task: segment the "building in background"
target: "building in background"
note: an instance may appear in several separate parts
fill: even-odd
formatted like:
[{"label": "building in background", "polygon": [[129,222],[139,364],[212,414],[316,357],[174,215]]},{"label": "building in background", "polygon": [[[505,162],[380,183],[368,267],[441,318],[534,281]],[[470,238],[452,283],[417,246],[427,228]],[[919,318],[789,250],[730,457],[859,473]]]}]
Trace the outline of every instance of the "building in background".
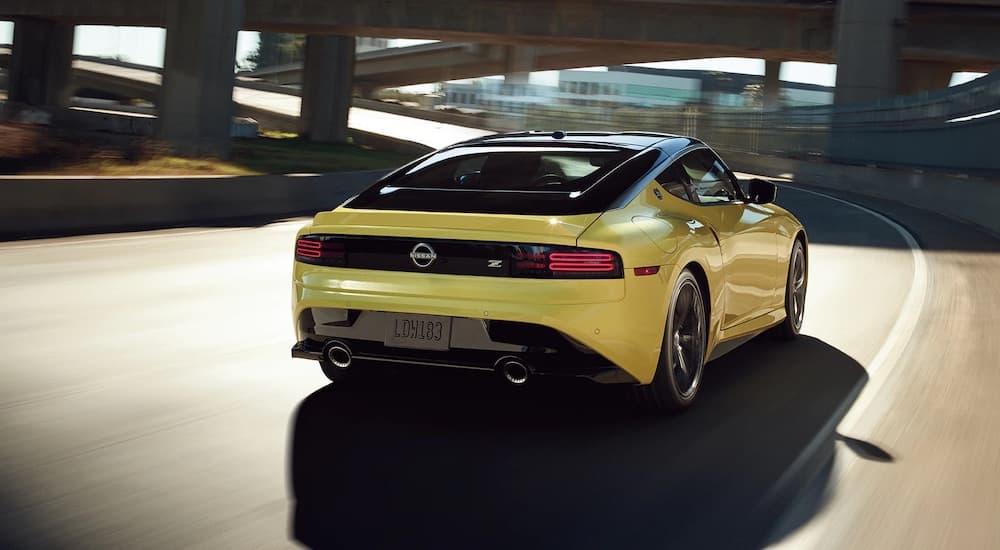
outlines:
[{"label": "building in background", "polygon": [[[637,107],[641,108],[672,107],[688,105],[707,105],[738,108],[759,107],[762,100],[763,76],[700,70],[661,69],[635,66],[613,66],[604,71],[570,70],[559,71],[557,84],[553,86],[530,84],[507,84],[502,79],[488,78],[471,81],[444,83],[444,92],[446,104],[458,107],[510,113],[522,113],[536,105],[592,107]],[[833,99],[833,87],[782,81],[780,94],[782,107],[790,107],[831,104]]]},{"label": "building in background", "polygon": [[511,84],[497,78],[484,78],[475,80],[444,83],[444,100],[447,105],[470,109],[483,110],[502,113],[523,113],[533,106],[551,105],[559,100],[557,87],[553,86],[533,84]]},{"label": "building in background", "polygon": [[607,71],[593,71],[567,70],[559,71],[558,96],[562,103],[569,105],[596,107],[617,106],[658,107],[687,105],[700,102],[702,81],[686,75],[661,74],[627,70],[633,67],[609,67]]}]

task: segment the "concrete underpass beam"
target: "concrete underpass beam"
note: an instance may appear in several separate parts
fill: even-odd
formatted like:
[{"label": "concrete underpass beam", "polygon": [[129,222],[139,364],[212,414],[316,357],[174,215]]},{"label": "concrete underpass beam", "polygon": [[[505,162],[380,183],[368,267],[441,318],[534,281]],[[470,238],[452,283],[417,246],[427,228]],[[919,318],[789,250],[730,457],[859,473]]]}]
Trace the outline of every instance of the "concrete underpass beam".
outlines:
[{"label": "concrete underpass beam", "polygon": [[763,87],[763,106],[765,110],[775,110],[781,107],[780,93],[781,89],[780,73],[782,61],[765,60],[765,71]]},{"label": "concrete underpass beam", "polygon": [[837,5],[835,29],[835,57],[837,68],[835,102],[839,104],[867,101],[896,94],[899,68],[899,55],[903,38],[903,24],[905,20],[907,5],[906,0],[840,0]]},{"label": "concrete underpass beam", "polygon": [[329,35],[308,35],[306,41],[300,120],[300,134],[318,142],[345,142],[348,136],[348,117],[352,100],[353,78],[355,59],[355,39],[351,36]]},{"label": "concrete underpass beam", "polygon": [[166,7],[166,40],[163,79],[158,107],[159,111],[158,133],[177,153],[187,155],[201,155],[206,154],[226,156],[229,152],[233,110],[233,96],[236,41],[244,16],[244,0],[172,0]]},{"label": "concrete underpass beam", "polygon": [[950,83],[953,73],[962,70],[960,65],[944,62],[913,60],[906,60],[901,63],[897,90],[900,95],[907,95],[947,88]]},{"label": "concrete underpass beam", "polygon": [[20,18],[15,20],[12,53],[10,68],[8,94],[11,101],[40,107],[59,108],[67,107],[72,94],[72,59],[74,35],[73,24],[42,19]]}]

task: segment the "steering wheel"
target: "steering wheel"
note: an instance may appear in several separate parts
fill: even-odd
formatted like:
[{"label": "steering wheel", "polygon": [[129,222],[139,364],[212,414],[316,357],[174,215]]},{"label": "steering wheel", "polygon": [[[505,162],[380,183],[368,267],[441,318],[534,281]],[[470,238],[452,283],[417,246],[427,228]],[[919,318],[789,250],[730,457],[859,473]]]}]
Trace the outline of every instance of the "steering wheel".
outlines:
[{"label": "steering wheel", "polygon": [[531,181],[531,186],[540,185],[551,185],[564,183],[564,177],[561,175],[553,173],[547,173],[537,177]]}]

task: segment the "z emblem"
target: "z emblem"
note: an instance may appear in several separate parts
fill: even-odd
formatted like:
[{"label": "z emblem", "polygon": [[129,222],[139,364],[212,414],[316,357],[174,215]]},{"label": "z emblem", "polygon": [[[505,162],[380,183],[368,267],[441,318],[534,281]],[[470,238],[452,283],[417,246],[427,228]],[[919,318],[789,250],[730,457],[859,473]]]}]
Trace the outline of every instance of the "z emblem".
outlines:
[{"label": "z emblem", "polygon": [[488,260],[488,268],[502,268],[503,264],[503,260]]}]

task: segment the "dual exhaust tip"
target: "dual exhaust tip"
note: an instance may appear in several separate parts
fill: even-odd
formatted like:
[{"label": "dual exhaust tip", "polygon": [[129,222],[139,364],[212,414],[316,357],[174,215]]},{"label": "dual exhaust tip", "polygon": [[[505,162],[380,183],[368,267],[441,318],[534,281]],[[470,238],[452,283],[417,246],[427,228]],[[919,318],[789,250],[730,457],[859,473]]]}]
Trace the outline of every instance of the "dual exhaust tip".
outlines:
[{"label": "dual exhaust tip", "polygon": [[[507,382],[515,386],[521,386],[526,384],[532,373],[531,369],[519,358],[514,356],[504,356],[497,360],[493,369]],[[346,343],[336,340],[329,340],[323,348],[323,356],[324,360],[335,367],[345,370],[351,366],[353,361],[353,354],[350,348]]]},{"label": "dual exhaust tip", "polygon": [[521,359],[513,356],[506,356],[501,358],[495,363],[494,370],[509,383],[516,386],[521,386],[526,383],[531,375],[531,370]]},{"label": "dual exhaust tip", "polygon": [[353,355],[348,345],[342,342],[335,340],[331,340],[326,343],[323,350],[323,356],[326,361],[335,367],[346,370],[351,366],[353,359]]}]

